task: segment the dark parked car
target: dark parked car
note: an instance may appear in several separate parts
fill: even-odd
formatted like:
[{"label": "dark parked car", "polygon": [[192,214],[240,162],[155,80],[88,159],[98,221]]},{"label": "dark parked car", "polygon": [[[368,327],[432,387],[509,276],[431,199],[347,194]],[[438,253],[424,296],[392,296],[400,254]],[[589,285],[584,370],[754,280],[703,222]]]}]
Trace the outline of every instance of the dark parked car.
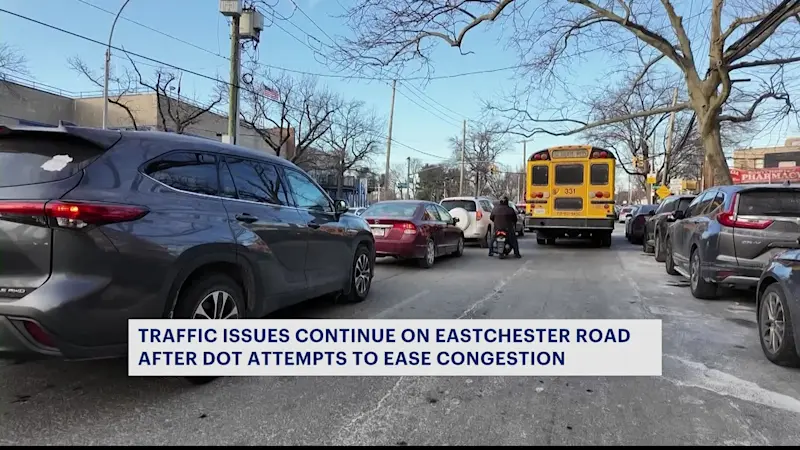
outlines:
[{"label": "dark parked car", "polygon": [[259,318],[275,310],[324,294],[338,293],[343,301],[363,301],[369,293],[374,267],[374,240],[364,219],[348,214],[345,201],[334,202],[309,176],[289,161],[260,152],[211,140],[164,132],[116,131],[67,126],[49,128],[0,126],[0,357],[51,356],[73,359],[121,356],[127,354],[128,318],[181,318],[214,319]]},{"label": "dark parked car", "polygon": [[792,367],[800,367],[800,322],[792,319],[800,317],[800,269],[800,250],[788,250],[774,256],[762,273],[757,287],[757,311],[758,327],[762,349],[766,357],[775,364]]},{"label": "dark parked car", "polygon": [[377,256],[391,256],[403,259],[417,259],[422,268],[432,268],[437,257],[453,254],[460,257],[464,252],[464,232],[456,226],[458,219],[452,217],[444,207],[434,202],[415,200],[398,200],[375,203],[362,213],[362,217],[366,220],[374,235]]},{"label": "dark parked car", "polygon": [[707,299],[716,297],[718,285],[747,288],[756,286],[764,268],[777,253],[797,247],[800,236],[800,186],[776,185],[735,185],[714,187],[703,192],[691,203],[684,214],[677,210],[673,215],[674,222],[669,228],[665,249],[667,254],[665,266],[668,273],[682,275],[689,279],[692,293],[696,298]]},{"label": "dark parked car", "polygon": [[630,220],[627,221],[626,226],[626,236],[631,243],[638,245],[642,244],[645,234],[645,224],[648,219],[655,214],[658,205],[651,204],[649,205],[640,205],[632,214]]},{"label": "dark parked car", "polygon": [[645,237],[643,243],[643,251],[646,253],[654,253],[655,260],[659,262],[664,262],[665,258],[664,245],[664,238],[667,228],[670,223],[667,219],[677,210],[685,212],[691,202],[697,195],[676,195],[665,198],[659,205],[655,213],[645,224]]}]

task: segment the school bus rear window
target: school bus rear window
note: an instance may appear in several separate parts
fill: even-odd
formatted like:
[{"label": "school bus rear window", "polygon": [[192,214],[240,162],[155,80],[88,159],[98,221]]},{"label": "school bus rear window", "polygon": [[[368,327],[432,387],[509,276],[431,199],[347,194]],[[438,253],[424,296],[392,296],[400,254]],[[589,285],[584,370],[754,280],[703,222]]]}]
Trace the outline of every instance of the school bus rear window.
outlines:
[{"label": "school bus rear window", "polygon": [[607,164],[603,163],[604,164],[592,164],[590,170],[590,184],[595,185],[604,185],[608,184],[609,180],[609,169]]},{"label": "school bus rear window", "polygon": [[555,185],[578,185],[583,184],[584,178],[584,166],[581,164],[563,164],[555,166]]},{"label": "school bus rear window", "polygon": [[548,185],[548,166],[534,166],[532,172],[532,178],[531,183],[532,185],[543,186]]}]

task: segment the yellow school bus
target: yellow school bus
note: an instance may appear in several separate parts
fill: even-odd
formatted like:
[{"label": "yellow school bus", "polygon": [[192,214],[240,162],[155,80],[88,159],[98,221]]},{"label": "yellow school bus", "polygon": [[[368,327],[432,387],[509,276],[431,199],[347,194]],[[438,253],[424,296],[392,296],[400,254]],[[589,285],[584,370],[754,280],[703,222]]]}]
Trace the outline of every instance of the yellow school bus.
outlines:
[{"label": "yellow school bus", "polygon": [[527,161],[526,228],[537,233],[537,244],[550,246],[558,238],[587,238],[604,247],[611,247],[611,235],[614,229],[614,194],[616,159],[613,153],[605,149],[587,145],[553,147],[531,154]]}]

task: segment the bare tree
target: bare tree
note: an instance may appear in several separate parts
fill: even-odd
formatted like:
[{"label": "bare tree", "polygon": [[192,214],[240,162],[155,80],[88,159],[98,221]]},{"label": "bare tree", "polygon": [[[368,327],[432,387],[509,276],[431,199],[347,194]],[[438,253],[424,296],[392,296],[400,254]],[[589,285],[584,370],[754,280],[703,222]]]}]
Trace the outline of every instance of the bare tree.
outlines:
[{"label": "bare tree", "polygon": [[[277,156],[287,157],[295,163],[303,162],[306,151],[310,149],[330,130],[332,123],[331,117],[338,109],[341,103],[338,97],[325,88],[318,87],[317,78],[307,77],[296,79],[286,74],[276,75],[262,73],[258,78],[250,83],[242,92],[243,98],[241,113],[241,118],[244,123],[253,128]],[[285,154],[286,148],[294,143],[294,152],[290,155]]]},{"label": "bare tree", "polygon": [[373,162],[372,157],[383,152],[380,145],[381,137],[380,132],[383,128],[383,124],[374,111],[367,111],[363,101],[349,101],[343,103],[337,110],[332,112],[329,122],[327,132],[320,138],[324,144],[324,148],[335,168],[337,179],[337,198],[342,198],[343,183],[345,174],[358,166],[367,166]]},{"label": "bare tree", "polygon": [[[522,74],[529,76],[530,83],[514,96],[508,106],[494,108],[516,122],[513,131],[529,137],[539,133],[561,136],[577,134],[595,127],[642,117],[689,109],[696,114],[698,133],[704,149],[707,185],[732,182],[723,153],[721,126],[724,122],[744,122],[752,120],[769,99],[777,103],[782,114],[795,113],[783,75],[785,65],[800,61],[798,30],[800,0],[760,0],[724,6],[724,0],[711,0],[698,4],[700,11],[687,18],[682,17],[670,0],[604,0],[456,0],[443,3],[426,0],[359,0],[346,11],[350,28],[355,30],[355,37],[344,41],[337,59],[353,65],[396,66],[401,69],[413,62],[428,68],[435,41],[441,41],[462,51],[467,33],[483,24],[505,17],[513,30],[508,42],[520,54]],[[598,120],[561,107],[553,111],[542,111],[542,99],[532,99],[534,93],[543,92],[546,99],[558,85],[579,92],[561,77],[561,70],[588,52],[596,53],[607,52],[606,60],[625,66],[633,73],[644,74],[668,61],[672,70],[681,75],[685,85],[684,98],[674,105],[666,103],[653,108]],[[740,72],[764,75],[766,82],[739,90],[734,76]],[[629,51],[641,56],[638,65],[628,64]],[[707,31],[689,26],[695,18],[708,26]],[[604,77],[611,86],[618,83],[617,77]],[[583,69],[600,70],[596,65],[584,65]]]},{"label": "bare tree", "polygon": [[27,61],[23,53],[8,44],[0,43],[0,81],[4,81],[9,72],[14,72],[20,74],[27,74]]},{"label": "bare tree", "polygon": [[[138,126],[134,112],[124,97],[135,92],[138,84],[138,78],[135,73],[126,67],[121,74],[111,73],[109,77],[109,86],[114,88],[109,90],[108,102],[123,109],[127,115],[134,130],[138,130]],[[94,72],[79,56],[69,57],[67,61],[70,68],[84,77],[101,89],[104,87],[103,77]]]},{"label": "bare tree", "polygon": [[[480,196],[483,192],[498,156],[511,148],[506,136],[501,132],[503,128],[501,124],[489,121],[482,124],[477,128],[472,128],[467,134],[464,154],[465,176],[465,184],[471,183],[474,194]],[[460,165],[462,140],[461,136],[450,138],[450,144],[453,151],[453,159]]]},{"label": "bare tree", "polygon": [[155,93],[156,97],[159,125],[163,131],[170,131],[180,134],[184,134],[190,126],[195,125],[204,115],[223,103],[227,89],[222,82],[215,85],[214,90],[209,99],[202,105],[196,100],[186,96],[182,96],[182,73],[164,68],[157,68],[151,78],[144,77],[134,61],[128,56],[135,78],[139,85]]}]

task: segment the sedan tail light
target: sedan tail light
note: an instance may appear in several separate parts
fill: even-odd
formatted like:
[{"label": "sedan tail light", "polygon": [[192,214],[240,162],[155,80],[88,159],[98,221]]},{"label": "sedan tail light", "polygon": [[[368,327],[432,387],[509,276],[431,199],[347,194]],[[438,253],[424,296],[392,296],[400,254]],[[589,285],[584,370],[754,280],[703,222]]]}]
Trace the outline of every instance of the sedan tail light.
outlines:
[{"label": "sedan tail light", "polygon": [[399,222],[393,224],[393,228],[402,230],[404,234],[411,234],[409,235],[417,234],[417,228],[413,223],[409,222]]}]

